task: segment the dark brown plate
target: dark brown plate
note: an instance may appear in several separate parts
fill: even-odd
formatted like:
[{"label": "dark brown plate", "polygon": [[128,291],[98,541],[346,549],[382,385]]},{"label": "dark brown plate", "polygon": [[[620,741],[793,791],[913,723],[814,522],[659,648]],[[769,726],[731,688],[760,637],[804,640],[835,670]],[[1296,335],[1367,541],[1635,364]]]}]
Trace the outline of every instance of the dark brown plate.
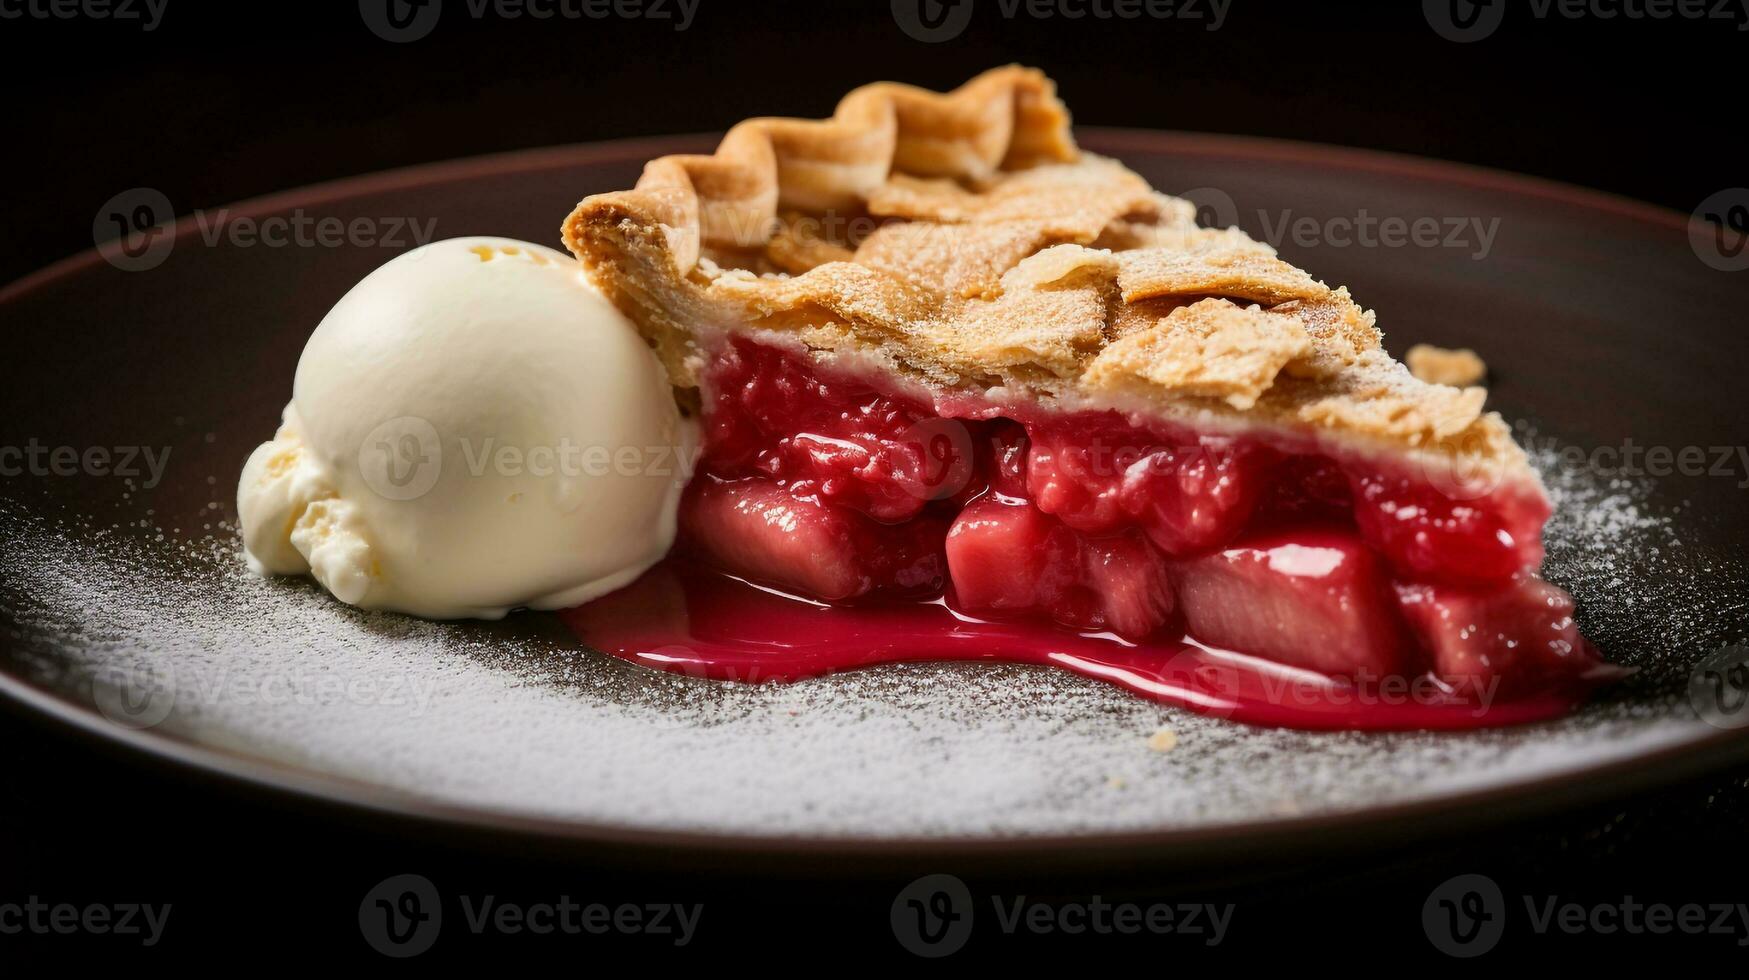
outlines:
[{"label": "dark brown plate", "polygon": [[[1453,165],[1313,146],[1180,134],[1092,130],[1082,140],[1204,206],[1206,220],[1237,224],[1378,311],[1394,353],[1419,340],[1481,349],[1493,369],[1493,406],[1535,426],[1526,433],[1565,508],[1551,530],[1549,575],[1582,599],[1584,626],[1614,660],[1642,668],[1637,676],[1563,722],[1465,734],[1324,735],[1258,730],[1175,712],[1051,670],[956,664],[878,668],[789,687],[735,686],[647,672],[583,649],[549,615],[521,614],[499,624],[436,625],[343,609],[303,582],[259,582],[237,573],[232,495],[242,459],[273,430],[306,335],[355,280],[413,243],[413,229],[433,220],[436,238],[492,233],[553,244],[559,220],[582,194],[629,185],[648,156],[709,147],[703,137],[572,147],[415,168],[248,201],[202,223],[188,218],[131,272],[90,251],[0,290],[9,358],[0,404],[0,447],[42,447],[39,464],[0,478],[0,693],[146,753],[263,788],[391,814],[638,855],[888,860],[929,855],[1187,860],[1372,843],[1616,793],[1749,756],[1743,730],[1699,718],[1688,688],[1698,666],[1743,632],[1747,455],[1735,385],[1748,354],[1749,275],[1717,269],[1682,215],[1571,188]],[[1700,448],[1712,473],[1624,473],[1604,454],[1636,447]],[[303,216],[307,244],[270,245],[223,230]],[[160,482],[114,472],[128,446],[170,452]],[[313,222],[333,217],[399,243],[323,243]],[[109,462],[56,466],[52,448],[109,449]],[[1160,756],[1144,740],[1161,723],[1179,731],[1179,749]]]}]

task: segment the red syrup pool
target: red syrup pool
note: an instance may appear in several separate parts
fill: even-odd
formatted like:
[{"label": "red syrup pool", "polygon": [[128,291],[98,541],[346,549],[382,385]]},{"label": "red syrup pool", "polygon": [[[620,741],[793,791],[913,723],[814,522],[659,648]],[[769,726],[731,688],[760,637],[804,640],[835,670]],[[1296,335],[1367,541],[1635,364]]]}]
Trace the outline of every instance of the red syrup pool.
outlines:
[{"label": "red syrup pool", "polygon": [[749,583],[679,557],[669,557],[625,589],[559,614],[590,647],[649,667],[725,681],[788,682],[887,662],[982,660],[1053,666],[1111,683],[1148,699],[1254,725],[1315,730],[1462,730],[1530,722],[1562,716],[1577,707],[1597,684],[1579,679],[1537,692],[1495,697],[1496,691],[1452,692],[1427,677],[1347,681],[1205,646],[1187,638],[1127,642],[1111,634],[1079,633],[1043,622],[982,620],[956,612],[946,600],[832,605],[801,599]]}]

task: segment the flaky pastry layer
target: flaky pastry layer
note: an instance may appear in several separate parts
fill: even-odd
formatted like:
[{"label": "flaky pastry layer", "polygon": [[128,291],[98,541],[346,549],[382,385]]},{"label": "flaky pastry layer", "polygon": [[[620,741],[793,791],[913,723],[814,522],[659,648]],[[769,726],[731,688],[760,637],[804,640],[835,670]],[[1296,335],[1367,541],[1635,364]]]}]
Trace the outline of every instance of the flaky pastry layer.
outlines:
[{"label": "flaky pastry layer", "polygon": [[850,92],[827,121],[751,118],[730,130],[714,154],[663,157],[649,162],[634,189],[586,197],[565,221],[562,236],[594,282],[642,329],[680,388],[696,386],[714,345],[739,332],[780,340],[827,360],[879,366],[908,387],[1024,400],[1064,410],[1111,409],[1233,431],[1264,429],[1286,438],[1377,456],[1397,456],[1541,489],[1500,416],[1484,411],[1485,390],[1424,383],[1383,350],[1374,315],[1238,230],[1197,227],[1190,202],[1162,195],[1118,162],[1078,150],[1053,83],[1037,70],[1011,66],[988,71],[945,95],[894,83],[875,83]]}]

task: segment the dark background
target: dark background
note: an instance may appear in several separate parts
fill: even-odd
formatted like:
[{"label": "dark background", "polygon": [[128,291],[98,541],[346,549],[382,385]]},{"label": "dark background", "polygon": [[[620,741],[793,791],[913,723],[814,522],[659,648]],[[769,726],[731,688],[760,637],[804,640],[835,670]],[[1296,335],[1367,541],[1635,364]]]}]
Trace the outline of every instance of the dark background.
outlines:
[{"label": "dark background", "polygon": [[[1744,184],[1741,97],[1749,35],[1722,21],[1535,18],[1517,1],[1494,34],[1473,44],[1452,43],[1433,32],[1418,0],[1382,3],[1233,0],[1219,31],[1198,20],[1003,17],[1000,0],[974,0],[972,19],[958,38],[923,44],[900,31],[887,0],[773,3],[702,0],[688,30],[675,31],[675,20],[472,18],[466,0],[450,0],[430,35],[411,43],[389,44],[367,30],[354,0],[204,3],[170,0],[161,24],[149,33],[123,21],[0,19],[0,76],[5,83],[9,230],[0,259],[0,283],[91,245],[93,217],[110,196],[133,187],[156,187],[184,214],[295,186],[401,166],[500,151],[622,137],[719,130],[748,115],[827,115],[844,90],[881,77],[948,89],[985,67],[1016,61],[1043,67],[1057,79],[1078,123],[1249,134],[1384,149],[1513,170],[1641,198],[1687,213],[1714,191]],[[1211,12],[1210,0],[1191,0],[1190,11]]]},{"label": "dark background", "polygon": [[[304,184],[423,162],[570,142],[719,129],[749,114],[825,115],[843,90],[882,77],[946,89],[990,65],[1016,60],[1046,68],[1083,124],[1214,131],[1327,142],[1453,159],[1607,190],[1687,212],[1715,190],[1745,184],[1740,94],[1749,34],[1724,21],[1537,20],[1516,3],[1495,35],[1470,45],[1439,37],[1415,0],[1386,4],[1234,1],[1219,31],[1203,20],[1005,19],[996,0],[979,0],[965,32],[944,43],[922,44],[901,31],[886,1],[776,4],[705,0],[685,32],[673,20],[469,18],[464,0],[451,0],[429,37],[392,45],[367,30],[356,2],[169,3],[161,25],[30,17],[0,20],[0,74],[6,86],[8,226],[0,259],[0,283],[92,245],[92,220],[105,200],[133,186],[160,189],[182,214]],[[464,837],[277,800],[154,767],[31,719],[0,714],[0,902],[35,893],[62,902],[173,902],[172,930],[153,958],[204,953],[275,963],[339,953],[376,960],[356,930],[357,899],[385,875],[417,871],[445,889],[539,901],[563,892],[588,901],[706,901],[707,932],[684,955],[699,963],[730,949],[774,968],[837,969],[847,958],[906,957],[893,942],[885,911],[909,870],[867,874],[849,883],[806,877],[752,878],[693,869],[654,875],[581,864],[545,847]],[[1489,873],[1506,889],[1587,901],[1735,902],[1749,899],[1743,840],[1749,825],[1749,771],[1701,777],[1636,798],[1509,823],[1456,840],[1431,829],[1413,848],[1305,857],[1306,866],[1257,881],[1123,868],[1072,877],[1018,866],[967,878],[976,886],[1044,898],[1166,898],[1239,903],[1234,934],[1211,962],[1274,954],[1305,964],[1363,962],[1404,952],[1433,955],[1420,928],[1420,908],[1431,887],[1458,873]],[[1534,946],[1563,957],[1643,946],[1679,962],[1743,962],[1730,937],[1536,937],[1514,933],[1494,956]],[[640,939],[468,941],[445,934],[441,958],[554,956],[578,970],[609,949],[666,962],[674,951]],[[130,951],[126,941],[0,935],[0,957]],[[967,948],[1102,963],[1107,940],[1081,935]],[[1195,946],[1155,939],[1122,941],[1132,961],[1165,971],[1201,958]]]}]

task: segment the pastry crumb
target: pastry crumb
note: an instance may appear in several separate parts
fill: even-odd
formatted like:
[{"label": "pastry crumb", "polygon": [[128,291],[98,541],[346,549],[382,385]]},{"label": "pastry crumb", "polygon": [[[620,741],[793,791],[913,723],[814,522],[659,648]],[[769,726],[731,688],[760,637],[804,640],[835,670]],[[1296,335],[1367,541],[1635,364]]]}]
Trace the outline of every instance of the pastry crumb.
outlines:
[{"label": "pastry crumb", "polygon": [[1465,388],[1481,381],[1487,373],[1487,365],[1474,350],[1466,349],[1450,349],[1428,344],[1417,344],[1407,351],[1405,360],[1413,376],[1424,382]]},{"label": "pastry crumb", "polygon": [[1167,727],[1162,726],[1154,731],[1147,740],[1147,745],[1151,750],[1162,753],[1166,753],[1175,749],[1178,743],[1178,737],[1175,731]]}]

